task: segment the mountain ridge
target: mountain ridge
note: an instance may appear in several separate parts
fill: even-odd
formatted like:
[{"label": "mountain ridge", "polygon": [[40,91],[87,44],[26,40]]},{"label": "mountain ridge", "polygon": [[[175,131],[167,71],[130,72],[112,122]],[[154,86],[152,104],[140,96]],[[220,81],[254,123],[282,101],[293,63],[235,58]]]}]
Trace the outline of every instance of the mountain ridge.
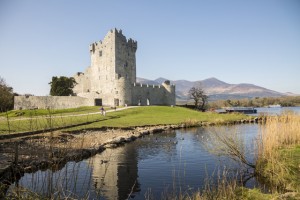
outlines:
[{"label": "mountain ridge", "polygon": [[[200,84],[203,88],[205,92],[209,95],[211,99],[215,100],[222,99],[235,98],[239,99],[242,98],[265,97],[272,97],[287,96],[289,93],[283,93],[268,89],[254,84],[246,83],[233,84],[227,83],[218,79],[213,77],[202,80],[195,81],[181,80],[170,80],[171,84],[176,84],[176,96],[177,100],[184,100],[188,99],[188,91],[193,87]],[[168,79],[161,77],[154,80],[151,80],[143,78],[137,77],[137,82],[144,84],[151,84],[149,85],[161,84]]]}]

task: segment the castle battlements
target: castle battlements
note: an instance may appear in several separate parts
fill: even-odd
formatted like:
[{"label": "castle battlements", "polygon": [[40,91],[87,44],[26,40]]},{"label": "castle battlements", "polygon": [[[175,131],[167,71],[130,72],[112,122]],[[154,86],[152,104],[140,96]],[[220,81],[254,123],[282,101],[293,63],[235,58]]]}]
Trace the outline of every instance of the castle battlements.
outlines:
[{"label": "castle battlements", "polygon": [[154,88],[161,88],[162,85],[153,85],[138,83],[133,83],[133,87],[139,87]]},{"label": "castle battlements", "polygon": [[113,39],[114,37],[115,40],[125,44],[128,47],[134,50],[135,52],[137,49],[137,41],[132,39],[132,38],[127,39],[122,33],[122,29],[118,30],[115,28],[116,29],[112,29],[108,32],[103,41],[101,40],[97,42],[93,42],[89,47],[90,53],[95,53],[96,50],[102,48],[106,46],[105,44],[110,43],[111,43],[111,39]]},{"label": "castle battlements", "polygon": [[162,83],[164,84],[160,85],[153,85],[147,84],[137,83],[133,83],[133,87],[139,87],[154,88],[167,88],[165,87],[174,88],[175,90],[175,85],[173,84],[170,85]]}]

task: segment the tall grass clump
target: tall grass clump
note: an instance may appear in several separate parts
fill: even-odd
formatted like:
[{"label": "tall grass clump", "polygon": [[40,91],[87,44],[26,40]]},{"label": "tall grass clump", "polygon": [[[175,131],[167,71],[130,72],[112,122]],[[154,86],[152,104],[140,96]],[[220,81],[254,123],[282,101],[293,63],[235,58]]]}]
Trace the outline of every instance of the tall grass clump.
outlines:
[{"label": "tall grass clump", "polygon": [[185,120],[184,120],[182,124],[186,127],[195,127],[200,125],[202,123],[198,120],[194,119],[187,119]]},{"label": "tall grass clump", "polygon": [[289,112],[290,113],[284,113],[279,116],[267,116],[265,124],[261,126],[261,129],[258,142],[258,157],[256,165],[257,171],[270,185],[279,188],[293,190],[299,190],[299,186],[297,182],[299,178],[300,174],[300,170],[296,168],[298,168],[298,163],[294,162],[295,156],[296,151],[286,151],[292,149],[297,149],[297,146],[300,145],[300,115]]}]

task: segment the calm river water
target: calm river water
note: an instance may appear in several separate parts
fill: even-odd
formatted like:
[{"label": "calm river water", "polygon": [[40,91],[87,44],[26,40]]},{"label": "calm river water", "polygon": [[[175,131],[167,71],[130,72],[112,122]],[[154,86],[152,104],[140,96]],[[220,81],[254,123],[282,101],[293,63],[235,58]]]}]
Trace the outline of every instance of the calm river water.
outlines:
[{"label": "calm river water", "polygon": [[[129,194],[131,194],[130,198],[139,199],[145,199],[145,196],[152,196],[159,200],[161,196],[174,191],[179,192],[189,192],[196,191],[204,187],[206,179],[210,178],[214,180],[218,172],[223,171],[224,167],[231,171],[235,171],[240,168],[228,158],[220,158],[208,152],[205,146],[210,143],[209,135],[213,131],[228,133],[234,131],[244,138],[245,144],[245,148],[249,160],[254,160],[255,139],[259,130],[259,125],[255,124],[244,124],[242,125],[224,127],[213,127],[184,129],[171,131],[153,135],[146,136],[135,141],[124,145],[115,149],[108,149],[101,153],[80,162],[69,162],[65,167],[58,171],[45,170],[34,173],[27,173],[18,181],[18,185],[43,194],[53,193],[53,191],[63,191],[67,197],[70,193],[75,198],[80,198],[89,197],[89,199],[127,199]],[[246,187],[252,187],[259,184],[253,179],[246,183]],[[273,108],[268,111],[275,112],[277,108]],[[296,111],[300,111],[297,107]]]},{"label": "calm river water", "polygon": [[259,114],[263,114],[263,113],[271,115],[280,114],[283,112],[290,111],[292,111],[298,114],[300,114],[300,107],[281,107],[267,108],[261,107],[263,108],[257,108],[256,107],[258,116]]}]

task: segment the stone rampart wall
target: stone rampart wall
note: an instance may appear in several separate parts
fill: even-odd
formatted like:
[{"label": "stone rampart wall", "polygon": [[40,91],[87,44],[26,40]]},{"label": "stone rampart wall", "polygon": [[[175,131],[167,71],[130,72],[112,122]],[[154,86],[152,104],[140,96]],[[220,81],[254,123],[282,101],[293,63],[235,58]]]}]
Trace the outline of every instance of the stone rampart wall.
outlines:
[{"label": "stone rampart wall", "polygon": [[76,96],[15,96],[14,102],[14,109],[18,110],[21,109],[46,109],[48,108],[55,109],[74,108],[84,106],[93,106],[94,104],[94,100]]},{"label": "stone rampart wall", "polygon": [[[149,85],[137,83],[133,85],[132,105],[175,105],[175,94],[176,93],[170,92],[162,85]],[[169,87],[173,87],[175,86],[171,86]]]}]

